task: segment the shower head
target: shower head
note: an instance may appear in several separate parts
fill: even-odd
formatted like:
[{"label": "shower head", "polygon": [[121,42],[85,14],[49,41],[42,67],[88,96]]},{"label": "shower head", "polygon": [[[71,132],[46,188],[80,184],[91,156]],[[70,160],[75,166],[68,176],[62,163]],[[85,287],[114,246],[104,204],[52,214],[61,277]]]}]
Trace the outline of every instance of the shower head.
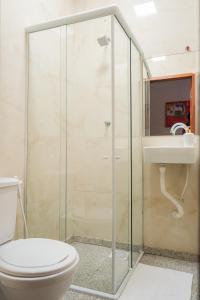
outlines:
[{"label": "shower head", "polygon": [[104,35],[105,36],[102,36],[98,38],[97,39],[98,42],[101,47],[104,46],[110,45],[109,44],[111,40],[108,36]]}]

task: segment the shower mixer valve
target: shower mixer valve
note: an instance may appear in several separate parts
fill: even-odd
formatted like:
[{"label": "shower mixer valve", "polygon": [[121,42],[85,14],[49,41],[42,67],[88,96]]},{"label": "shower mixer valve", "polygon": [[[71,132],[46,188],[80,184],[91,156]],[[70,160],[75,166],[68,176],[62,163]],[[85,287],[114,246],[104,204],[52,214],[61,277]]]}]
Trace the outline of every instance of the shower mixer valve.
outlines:
[{"label": "shower mixer valve", "polygon": [[108,127],[112,124],[111,123],[110,121],[106,121],[104,122],[106,127]]}]

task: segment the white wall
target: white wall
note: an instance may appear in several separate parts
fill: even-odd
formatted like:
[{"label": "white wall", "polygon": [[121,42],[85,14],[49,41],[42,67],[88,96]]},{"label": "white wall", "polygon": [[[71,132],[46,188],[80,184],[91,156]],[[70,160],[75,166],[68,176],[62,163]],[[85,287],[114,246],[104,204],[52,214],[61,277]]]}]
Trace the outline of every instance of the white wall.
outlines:
[{"label": "white wall", "polygon": [[200,68],[199,62],[200,52],[196,51],[197,52],[189,52],[185,53],[185,52],[178,54],[171,54],[166,57],[166,60],[162,61],[151,61],[153,60],[147,58],[147,62],[149,66],[152,76],[153,77],[165,76],[170,75],[178,74],[191,73],[195,73],[199,72]]}]

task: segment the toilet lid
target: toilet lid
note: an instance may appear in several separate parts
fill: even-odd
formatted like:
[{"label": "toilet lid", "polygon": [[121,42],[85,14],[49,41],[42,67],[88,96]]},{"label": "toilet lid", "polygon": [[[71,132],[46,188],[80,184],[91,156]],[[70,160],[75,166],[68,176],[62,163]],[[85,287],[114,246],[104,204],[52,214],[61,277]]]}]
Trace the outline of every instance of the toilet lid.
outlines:
[{"label": "toilet lid", "polygon": [[71,246],[63,242],[53,240],[37,238],[27,239],[13,241],[6,244],[0,247],[0,272],[21,277],[37,277],[51,275],[65,270],[75,263],[78,258],[78,255],[75,249]]}]

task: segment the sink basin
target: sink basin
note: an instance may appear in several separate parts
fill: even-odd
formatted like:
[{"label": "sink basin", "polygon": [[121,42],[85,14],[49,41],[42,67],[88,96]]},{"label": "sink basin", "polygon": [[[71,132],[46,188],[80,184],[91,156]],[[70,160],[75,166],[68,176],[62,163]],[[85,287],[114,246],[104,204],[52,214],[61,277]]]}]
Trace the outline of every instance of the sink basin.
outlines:
[{"label": "sink basin", "polygon": [[195,147],[172,146],[145,146],[144,149],[144,161],[150,163],[162,163],[181,164],[191,164],[195,163]]}]

